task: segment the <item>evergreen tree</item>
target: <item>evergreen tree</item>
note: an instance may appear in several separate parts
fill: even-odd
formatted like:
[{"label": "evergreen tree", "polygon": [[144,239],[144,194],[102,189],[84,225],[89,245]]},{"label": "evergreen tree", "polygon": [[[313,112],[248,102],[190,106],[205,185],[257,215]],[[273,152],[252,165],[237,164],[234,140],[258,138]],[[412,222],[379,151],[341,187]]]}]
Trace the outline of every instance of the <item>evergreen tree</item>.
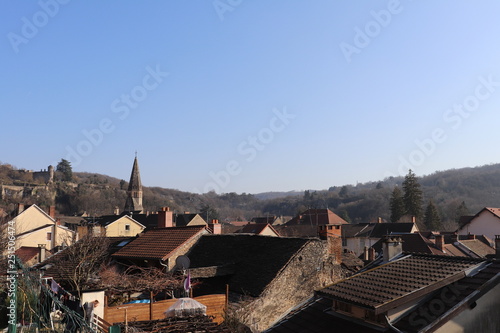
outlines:
[{"label": "evergreen tree", "polygon": [[339,192],[339,196],[342,198],[346,198],[348,195],[348,190],[347,186],[343,185],[345,186],[342,186]]},{"label": "evergreen tree", "polygon": [[406,214],[420,218],[422,215],[422,191],[418,182],[416,175],[410,169],[404,180],[402,184],[404,192],[403,201],[405,206]]},{"label": "evergreen tree", "polygon": [[470,215],[470,212],[466,205],[464,201],[462,201],[460,205],[457,208],[455,214],[455,222],[458,223],[461,217],[464,216]]},{"label": "evergreen tree", "polygon": [[73,178],[73,176],[71,164],[68,160],[62,159],[61,160],[57,165],[56,170],[56,171],[61,172],[63,176],[63,180],[66,181],[71,181]]},{"label": "evergreen tree", "polygon": [[404,215],[406,211],[403,199],[403,194],[399,187],[395,186],[390,199],[391,218],[390,216],[391,222],[396,222]]},{"label": "evergreen tree", "polygon": [[435,231],[440,230],[441,226],[441,218],[437,209],[432,200],[430,200],[428,205],[427,206],[424,217],[424,223],[428,231]]}]

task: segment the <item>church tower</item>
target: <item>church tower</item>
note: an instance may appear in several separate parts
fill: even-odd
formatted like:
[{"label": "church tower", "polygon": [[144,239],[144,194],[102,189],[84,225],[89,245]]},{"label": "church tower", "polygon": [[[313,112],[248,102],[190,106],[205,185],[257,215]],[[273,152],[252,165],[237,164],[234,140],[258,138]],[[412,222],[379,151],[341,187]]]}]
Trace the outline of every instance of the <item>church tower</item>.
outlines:
[{"label": "church tower", "polygon": [[125,205],[124,212],[135,213],[143,213],[142,194],[143,194],[141,181],[137,158],[136,155],[134,162],[127,192],[127,197]]}]

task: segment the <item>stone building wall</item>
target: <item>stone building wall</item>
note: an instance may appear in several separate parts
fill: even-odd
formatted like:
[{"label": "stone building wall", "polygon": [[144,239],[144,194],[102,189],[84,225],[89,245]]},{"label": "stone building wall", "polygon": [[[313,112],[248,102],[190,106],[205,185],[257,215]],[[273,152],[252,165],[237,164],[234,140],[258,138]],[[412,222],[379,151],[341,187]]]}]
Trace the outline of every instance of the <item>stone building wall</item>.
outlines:
[{"label": "stone building wall", "polygon": [[210,232],[205,229],[204,229],[200,232],[176,249],[168,259],[168,270],[170,271],[174,269],[176,265],[176,261],[177,257],[182,255],[186,255],[189,251],[198,241],[202,235],[207,234]]},{"label": "stone building wall", "polygon": [[266,288],[260,297],[251,302],[238,311],[243,322],[255,332],[260,332],[268,328],[279,319],[294,307],[305,301],[314,295],[314,291],[341,279],[347,276],[347,272],[339,264],[335,263],[334,258],[327,253],[328,246],[327,241],[317,240],[313,239],[307,243],[303,247],[289,262],[281,271],[278,275]]}]

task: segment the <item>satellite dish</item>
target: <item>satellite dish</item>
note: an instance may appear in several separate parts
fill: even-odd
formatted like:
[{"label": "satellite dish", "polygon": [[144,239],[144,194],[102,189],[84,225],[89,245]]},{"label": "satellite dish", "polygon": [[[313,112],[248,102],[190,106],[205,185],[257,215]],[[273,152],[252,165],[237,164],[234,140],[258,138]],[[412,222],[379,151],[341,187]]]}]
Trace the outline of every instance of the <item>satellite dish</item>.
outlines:
[{"label": "satellite dish", "polygon": [[177,268],[181,270],[185,270],[189,268],[190,264],[190,260],[186,255],[182,255],[176,258],[176,264]]}]

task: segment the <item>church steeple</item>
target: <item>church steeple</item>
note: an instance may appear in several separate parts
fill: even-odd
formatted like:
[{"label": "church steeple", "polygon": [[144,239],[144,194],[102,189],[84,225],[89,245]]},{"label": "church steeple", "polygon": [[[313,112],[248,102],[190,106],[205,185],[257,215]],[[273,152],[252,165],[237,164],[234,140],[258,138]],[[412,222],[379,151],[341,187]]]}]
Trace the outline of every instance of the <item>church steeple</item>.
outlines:
[{"label": "church steeple", "polygon": [[143,209],[142,200],[142,187],[137,157],[136,154],[134,161],[128,188],[127,193],[127,199],[125,205],[124,211],[127,212],[138,213],[142,213]]}]

